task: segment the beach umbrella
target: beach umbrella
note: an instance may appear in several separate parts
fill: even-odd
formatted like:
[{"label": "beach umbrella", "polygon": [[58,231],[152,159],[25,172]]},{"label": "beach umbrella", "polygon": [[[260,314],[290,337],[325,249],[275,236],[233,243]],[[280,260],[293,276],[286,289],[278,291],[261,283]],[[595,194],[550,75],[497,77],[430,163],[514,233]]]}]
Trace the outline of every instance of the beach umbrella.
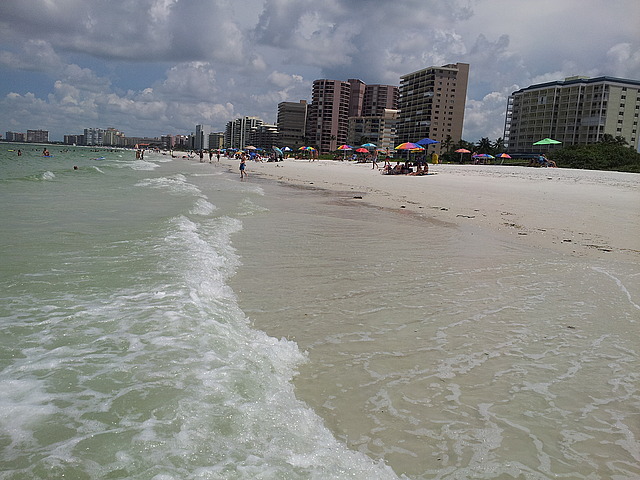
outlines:
[{"label": "beach umbrella", "polygon": [[366,148],[361,148],[363,147],[356,149],[355,151],[358,153],[368,153],[368,149]]},{"label": "beach umbrella", "polygon": [[245,150],[256,150],[257,148],[257,147],[250,145],[251,146],[247,146],[246,145]]},{"label": "beach umbrella", "polygon": [[428,138],[424,138],[414,143],[425,146],[432,144],[440,143],[441,142]]},{"label": "beach umbrella", "polygon": [[396,150],[416,150],[423,149],[423,147],[422,146],[415,143],[409,142],[405,142],[395,147]]},{"label": "beach umbrella", "polygon": [[370,148],[376,148],[377,146],[375,144],[371,143],[366,143],[362,145],[361,146],[361,147]]},{"label": "beach umbrella", "polygon": [[424,150],[424,147],[415,143],[409,142],[405,142],[395,147],[396,150],[406,150],[407,152],[407,163],[409,160],[409,152],[414,151],[419,151]]},{"label": "beach umbrella", "polygon": [[496,156],[498,158],[512,158],[506,153],[502,153]]},{"label": "beach umbrella", "polygon": [[471,153],[469,150],[462,148],[455,150],[455,153],[460,153],[460,163],[462,163],[462,160],[463,154],[467,153]]},{"label": "beach umbrella", "polygon": [[343,160],[347,159],[346,158],[346,152],[347,150],[351,150],[354,148],[347,144],[342,144],[344,145],[341,145],[336,149],[344,151],[343,152]]},{"label": "beach umbrella", "polygon": [[298,149],[299,151],[308,152],[310,155],[309,159],[310,158],[312,158],[312,154],[316,151],[316,149],[310,146],[303,146]]},{"label": "beach umbrella", "polygon": [[482,153],[484,154],[477,154],[472,156],[472,158],[481,159],[484,161],[485,160],[491,159],[495,158],[495,157],[489,154],[488,154]]},{"label": "beach umbrella", "polygon": [[535,145],[544,145],[561,144],[562,142],[552,139],[547,137],[532,144]]},{"label": "beach umbrella", "polygon": [[288,152],[291,151],[291,148],[287,146],[286,146],[282,149],[284,152]]}]

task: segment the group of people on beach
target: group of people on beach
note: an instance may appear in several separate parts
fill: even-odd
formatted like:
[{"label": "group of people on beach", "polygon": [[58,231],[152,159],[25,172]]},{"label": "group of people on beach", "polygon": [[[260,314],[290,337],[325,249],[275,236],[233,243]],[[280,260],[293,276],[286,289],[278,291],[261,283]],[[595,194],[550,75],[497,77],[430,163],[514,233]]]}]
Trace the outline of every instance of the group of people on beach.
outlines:
[{"label": "group of people on beach", "polygon": [[540,167],[544,167],[557,168],[557,164],[552,160],[548,159],[545,154],[541,154],[536,158],[532,158],[527,166]]},{"label": "group of people on beach", "polygon": [[386,175],[405,175],[420,176],[429,174],[429,167],[427,163],[422,164],[421,162],[417,164],[414,171],[413,167],[407,163],[403,164],[399,163],[393,167],[389,163],[385,162],[385,166],[380,170],[381,174]]}]

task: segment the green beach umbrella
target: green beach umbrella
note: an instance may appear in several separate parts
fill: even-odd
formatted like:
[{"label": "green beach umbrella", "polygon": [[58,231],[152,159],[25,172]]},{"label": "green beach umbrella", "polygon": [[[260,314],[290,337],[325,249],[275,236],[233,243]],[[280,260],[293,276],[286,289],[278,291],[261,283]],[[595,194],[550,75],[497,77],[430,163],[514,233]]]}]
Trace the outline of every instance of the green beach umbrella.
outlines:
[{"label": "green beach umbrella", "polygon": [[557,144],[561,144],[562,142],[552,139],[547,137],[532,144],[535,145],[546,145]]}]

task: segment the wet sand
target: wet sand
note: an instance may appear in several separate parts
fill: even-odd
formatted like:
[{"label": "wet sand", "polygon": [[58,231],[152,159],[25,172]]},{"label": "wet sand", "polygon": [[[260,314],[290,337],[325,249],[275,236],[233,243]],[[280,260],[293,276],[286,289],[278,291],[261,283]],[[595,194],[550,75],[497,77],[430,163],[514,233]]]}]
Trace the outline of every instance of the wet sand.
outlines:
[{"label": "wet sand", "polygon": [[[468,227],[487,229],[512,238],[521,243],[576,255],[606,255],[617,258],[640,259],[640,174],[549,168],[536,168],[493,165],[431,165],[429,176],[382,175],[369,164],[329,161],[286,160],[278,163],[250,162],[247,168],[250,173],[287,183],[352,194],[353,199],[383,208],[402,209],[435,219]],[[234,166],[237,161],[223,160]]]},{"label": "wet sand", "polygon": [[[636,338],[628,334],[638,327],[638,176],[618,173],[489,166],[434,165],[430,177],[382,176],[368,164],[292,161],[280,163],[249,163],[245,188],[252,184],[264,193],[256,201],[264,211],[246,218],[234,241],[241,253],[242,266],[231,284],[253,325],[273,337],[293,340],[308,358],[294,381],[297,396],[318,412],[337,439],[412,479],[459,478],[632,478],[639,473],[634,438],[638,389],[634,386],[640,370]],[[239,178],[237,161],[223,160],[225,167]]]}]

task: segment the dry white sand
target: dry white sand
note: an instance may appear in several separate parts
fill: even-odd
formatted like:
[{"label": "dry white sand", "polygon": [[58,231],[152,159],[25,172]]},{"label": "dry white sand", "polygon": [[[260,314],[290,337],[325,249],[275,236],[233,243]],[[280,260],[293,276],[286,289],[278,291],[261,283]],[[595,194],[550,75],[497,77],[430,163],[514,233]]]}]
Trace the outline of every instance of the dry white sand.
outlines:
[{"label": "dry white sand", "polygon": [[[640,260],[640,175],[619,172],[503,166],[499,165],[457,165],[443,164],[431,165],[429,176],[382,175],[369,164],[334,161],[287,160],[275,163],[247,162],[248,182],[253,174],[287,183],[340,192],[341,196],[383,208],[400,209],[431,218],[461,225],[489,229],[494,232],[509,236],[515,241],[576,255],[608,256],[623,260]],[[237,172],[238,160],[222,159]]]}]

